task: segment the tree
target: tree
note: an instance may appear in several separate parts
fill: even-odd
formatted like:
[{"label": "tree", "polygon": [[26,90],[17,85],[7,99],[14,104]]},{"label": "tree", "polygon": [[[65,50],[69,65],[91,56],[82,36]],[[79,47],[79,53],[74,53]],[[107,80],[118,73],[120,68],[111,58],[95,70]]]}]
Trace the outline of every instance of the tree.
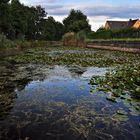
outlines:
[{"label": "tree", "polygon": [[59,40],[63,38],[62,37],[64,34],[64,25],[62,23],[58,22],[55,23],[56,31],[55,40]]},{"label": "tree", "polygon": [[12,23],[12,37],[15,38],[24,38],[25,33],[27,29],[27,16],[25,12],[24,11],[24,5],[23,5],[18,1],[20,0],[12,0],[11,3],[10,9],[11,15],[12,21],[11,19]]},{"label": "tree", "polygon": [[9,6],[9,2],[8,4],[9,0],[0,0],[0,33],[3,32],[6,36],[9,31],[10,27],[10,21]]},{"label": "tree", "polygon": [[19,39],[38,40],[45,40],[43,39],[52,40],[59,40],[61,39],[63,34],[64,34],[64,28],[63,24],[60,23],[55,21],[53,17],[48,17],[47,19],[47,14],[45,11],[45,9],[40,6],[32,7],[26,6],[22,4],[21,4],[19,0],[11,0],[10,4],[9,1],[10,0],[0,0],[0,34],[3,33],[10,39],[14,40],[15,39]]},{"label": "tree", "polygon": [[64,29],[63,24],[62,24],[58,22],[56,22],[54,18],[50,16],[50,17],[47,18],[45,22],[44,33],[44,39],[49,40],[60,40],[62,37],[64,33]]},{"label": "tree", "polygon": [[27,21],[27,29],[25,33],[26,40],[27,39],[43,39],[43,35],[44,27],[45,18],[47,15],[47,14],[43,8],[41,8],[41,6],[34,7],[30,7],[26,6],[24,9],[24,13],[26,13]]},{"label": "tree", "polygon": [[47,12],[46,14],[45,9],[40,6],[36,6],[34,13],[34,17],[35,31],[35,39],[43,39],[43,35],[44,36],[43,34],[44,30],[45,17],[47,16]]},{"label": "tree", "polygon": [[65,27],[65,32],[76,32],[76,33],[82,30],[87,32],[91,31],[91,25],[90,27],[89,22],[86,15],[83,14],[80,10],[76,10],[72,9],[70,12],[70,13],[67,18],[66,17],[63,21],[63,23]]}]

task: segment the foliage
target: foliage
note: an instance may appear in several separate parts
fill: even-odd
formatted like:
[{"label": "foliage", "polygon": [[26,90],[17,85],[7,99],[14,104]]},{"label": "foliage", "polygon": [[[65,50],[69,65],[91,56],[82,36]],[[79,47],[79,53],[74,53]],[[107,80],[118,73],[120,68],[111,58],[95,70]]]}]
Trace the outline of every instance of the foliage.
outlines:
[{"label": "foliage", "polygon": [[96,32],[92,32],[88,33],[87,38],[90,39],[113,39],[117,38],[117,39],[121,38],[121,39],[125,38],[123,39],[132,38],[140,38],[140,29],[136,29],[132,28],[117,30],[107,30],[103,28],[99,28]]},{"label": "foliage", "polygon": [[[13,60],[19,62],[26,62],[24,63],[31,62],[39,63],[54,64],[75,65],[90,66],[106,67],[110,66],[114,67],[120,65],[127,64],[125,63],[131,64],[133,63],[137,65],[139,64],[140,58],[138,54],[134,54],[121,52],[117,52],[113,51],[110,53],[110,51],[105,51],[101,50],[99,51],[95,51],[92,49],[78,48],[74,47],[70,48],[66,47],[58,47],[60,48],[52,47],[50,48],[52,51],[55,50],[55,52],[59,52],[57,53],[61,55],[55,56],[50,56],[48,53],[48,48],[49,50],[48,46],[47,48],[35,48],[30,50],[32,50],[29,54],[28,51],[22,55],[18,55],[14,57],[10,58]],[[76,52],[72,53],[71,54],[71,50],[73,50]],[[65,51],[66,49],[66,53]]]},{"label": "foliage", "polygon": [[0,34],[2,32],[6,33],[4,32],[9,33],[10,27],[10,22],[9,7],[9,3],[8,5],[9,0],[0,0]]},{"label": "foliage", "polygon": [[86,35],[85,31],[79,31],[77,34],[77,39],[80,40],[84,41],[86,39]]},{"label": "foliage", "polygon": [[45,9],[40,6],[33,7],[26,6],[22,4],[21,4],[19,0],[11,0],[10,4],[9,2],[8,4],[9,0],[4,0],[0,1],[0,33],[4,33],[8,38],[9,39],[16,40],[18,39],[23,40],[27,39],[28,40],[60,40],[62,37],[64,33],[64,27],[62,23],[55,21],[52,17],[48,17],[47,19],[47,14],[45,10]]},{"label": "foliage", "polygon": [[95,32],[93,31],[89,32],[88,32],[86,36],[87,40],[90,40],[95,39],[94,36]]},{"label": "foliage", "polygon": [[64,34],[64,28],[62,24],[58,22],[55,21],[53,17],[48,17],[48,20],[47,18],[45,22],[44,33],[44,39],[49,40],[60,40],[61,39],[63,34]]},{"label": "foliage", "polygon": [[76,33],[82,30],[87,31],[87,32],[91,31],[91,27],[88,22],[87,16],[83,14],[80,10],[76,10],[72,9],[70,12],[70,13],[67,18],[66,17],[63,21],[63,23],[65,27],[65,32],[76,32]]},{"label": "foliage", "polygon": [[112,37],[115,38],[140,38],[140,29],[130,28],[126,29],[124,29],[117,31],[113,31],[113,33]]},{"label": "foliage", "polygon": [[122,95],[127,94],[131,95],[136,98],[140,98],[140,58],[139,54],[135,54],[122,52],[108,51],[99,50],[94,51],[93,49],[86,49],[78,48],[58,47],[50,48],[46,47],[48,48],[36,48],[26,51],[26,53],[12,57],[9,57],[9,61],[10,60],[20,63],[18,62],[27,63],[38,63],[54,65],[76,65],[85,67],[89,66],[104,67],[113,67],[112,71],[107,73],[104,77],[94,77],[90,80],[91,85],[96,85],[98,86],[97,90],[112,93],[110,94],[114,94],[106,99],[113,101],[117,101],[115,97],[126,98],[128,98]]},{"label": "foliage", "polygon": [[120,95],[128,93],[130,94],[134,97],[136,98],[140,98],[140,66],[138,62],[137,63],[131,64],[127,64],[118,68],[117,69],[117,70],[107,73],[105,77],[93,77],[90,82],[93,85],[98,85],[98,90],[102,90],[104,91],[113,93],[116,96],[122,96]]},{"label": "foliage", "polygon": [[61,40],[63,35],[64,35],[64,32],[77,32],[75,33],[82,31],[82,30],[87,32],[91,31],[91,28],[88,22],[87,16],[82,13],[81,11],[77,10],[71,10],[71,11],[68,17],[64,19],[63,24],[64,22],[64,25],[59,22],[55,21],[53,17],[47,17],[47,13],[46,13],[45,9],[40,6],[33,7],[26,6],[22,4],[21,4],[19,0],[13,0],[9,3],[8,4],[9,0],[4,1],[4,0],[0,2],[0,33],[2,33],[2,32],[6,35],[8,39],[15,40],[19,39],[20,40],[26,40],[24,39],[31,40],[51,40],[49,41],[57,40]]},{"label": "foliage", "polygon": [[47,45],[52,43],[53,44],[57,44],[54,42],[55,43],[51,42],[50,43],[47,41],[41,41],[35,40],[37,41],[32,41],[18,40],[10,41],[12,40],[7,39],[5,35],[4,34],[0,34],[0,48],[2,49],[9,48],[13,48],[11,47],[16,48],[20,48],[18,49],[23,48],[21,49],[26,48],[34,47],[32,48],[39,47],[44,47],[49,46]]},{"label": "foliage", "polygon": [[89,39],[108,39],[112,38],[112,31],[110,30],[99,29],[99,30],[96,31],[98,32],[92,32],[88,34]]},{"label": "foliage", "polygon": [[76,39],[76,34],[74,32],[70,32],[65,34],[64,33],[63,40],[69,40]]},{"label": "foliage", "polygon": [[8,40],[4,34],[0,34],[0,48],[5,48],[14,47],[15,43],[11,42],[13,41]]},{"label": "foliage", "polygon": [[86,37],[86,35],[85,31],[81,31],[77,33],[71,32],[64,34],[63,39],[64,40],[66,41],[67,39],[67,41],[72,40],[74,41],[75,40],[79,41],[77,40],[81,41],[85,41]]}]

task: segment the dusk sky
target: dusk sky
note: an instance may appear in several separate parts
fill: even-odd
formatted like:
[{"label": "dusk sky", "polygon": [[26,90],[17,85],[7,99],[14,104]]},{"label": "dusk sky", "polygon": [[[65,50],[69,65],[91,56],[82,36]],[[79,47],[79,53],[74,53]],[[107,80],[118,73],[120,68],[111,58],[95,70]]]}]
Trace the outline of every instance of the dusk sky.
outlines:
[{"label": "dusk sky", "polygon": [[140,0],[19,0],[26,5],[32,6],[33,5],[41,5],[44,9],[45,7],[47,14],[48,12],[48,16],[52,16],[58,21],[62,22],[63,19],[67,16],[71,9],[75,9],[80,10],[85,14],[88,16],[89,22],[92,26],[92,30],[96,30],[103,25],[104,25],[106,20],[127,20],[131,18],[133,19],[138,18],[140,18]]}]

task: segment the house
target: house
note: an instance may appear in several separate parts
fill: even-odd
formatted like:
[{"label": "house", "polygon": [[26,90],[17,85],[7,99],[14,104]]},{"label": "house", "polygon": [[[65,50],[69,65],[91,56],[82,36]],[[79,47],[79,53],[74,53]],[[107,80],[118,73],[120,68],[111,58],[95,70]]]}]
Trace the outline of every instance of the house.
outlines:
[{"label": "house", "polygon": [[136,29],[140,28],[140,20],[139,19],[135,19],[135,20],[130,19],[129,21],[106,21],[105,28],[106,29],[114,30],[118,30],[128,28],[136,28]]},{"label": "house", "polygon": [[136,29],[140,28],[140,20],[137,20],[133,26],[133,28],[137,28]]}]

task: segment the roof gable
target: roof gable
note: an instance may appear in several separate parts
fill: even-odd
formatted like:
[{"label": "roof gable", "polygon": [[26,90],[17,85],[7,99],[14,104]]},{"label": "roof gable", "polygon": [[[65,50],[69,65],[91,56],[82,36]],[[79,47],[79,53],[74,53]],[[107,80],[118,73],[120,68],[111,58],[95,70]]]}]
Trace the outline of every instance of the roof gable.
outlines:
[{"label": "roof gable", "polygon": [[110,29],[116,30],[120,29],[129,28],[133,27],[133,26],[138,20],[137,18],[136,20],[122,21],[108,21],[107,20],[106,25],[108,25]]}]

